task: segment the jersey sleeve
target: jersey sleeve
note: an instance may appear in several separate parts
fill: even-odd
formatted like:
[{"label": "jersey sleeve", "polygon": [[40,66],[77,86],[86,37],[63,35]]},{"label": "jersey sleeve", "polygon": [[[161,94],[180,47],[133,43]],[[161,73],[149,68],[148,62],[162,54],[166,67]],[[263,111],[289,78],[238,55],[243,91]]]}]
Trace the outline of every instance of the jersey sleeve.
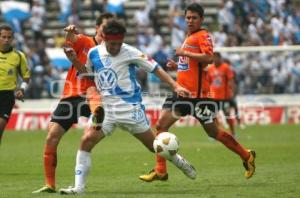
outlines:
[{"label": "jersey sleeve", "polygon": [[87,57],[87,59],[85,65],[87,72],[90,74],[94,72],[94,66],[91,60],[91,51],[93,50],[89,50]]},{"label": "jersey sleeve", "polygon": [[142,52],[135,48],[131,48],[130,52],[130,56],[133,60],[133,62],[137,64],[137,66],[143,69],[148,72],[154,72],[159,65],[158,64],[155,60],[142,53]]},{"label": "jersey sleeve", "polygon": [[20,64],[21,74],[23,79],[26,78],[30,78],[30,73],[27,66],[27,60],[24,54],[25,53],[19,52],[20,53],[20,57],[21,59]]},{"label": "jersey sleeve", "polygon": [[201,52],[208,55],[213,55],[213,48],[212,39],[209,33],[205,31],[205,33],[200,34],[198,40],[199,44],[198,42]]},{"label": "jersey sleeve", "polygon": [[72,48],[76,51],[74,52],[78,53],[78,51],[83,49],[85,48],[89,49],[89,48],[93,47],[93,46],[90,41],[90,38],[87,36],[80,34],[78,35],[77,36],[77,41],[73,43],[72,44]]}]

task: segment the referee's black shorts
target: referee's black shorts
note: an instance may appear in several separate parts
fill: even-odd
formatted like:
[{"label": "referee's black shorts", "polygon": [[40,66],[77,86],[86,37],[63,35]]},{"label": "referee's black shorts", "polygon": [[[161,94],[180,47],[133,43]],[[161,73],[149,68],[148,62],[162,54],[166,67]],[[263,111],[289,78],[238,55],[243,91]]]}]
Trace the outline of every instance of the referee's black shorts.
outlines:
[{"label": "referee's black shorts", "polygon": [[89,117],[91,113],[90,109],[87,103],[86,104],[86,99],[82,97],[69,97],[71,98],[66,98],[61,100],[52,114],[52,116],[50,122],[54,122],[59,124],[63,127],[65,131],[68,131],[69,129],[73,124],[78,122],[78,118],[82,116],[87,117]]},{"label": "referee's black shorts", "polygon": [[6,120],[7,121],[9,120],[13,107],[15,103],[15,100],[14,91],[0,91],[0,117]]}]

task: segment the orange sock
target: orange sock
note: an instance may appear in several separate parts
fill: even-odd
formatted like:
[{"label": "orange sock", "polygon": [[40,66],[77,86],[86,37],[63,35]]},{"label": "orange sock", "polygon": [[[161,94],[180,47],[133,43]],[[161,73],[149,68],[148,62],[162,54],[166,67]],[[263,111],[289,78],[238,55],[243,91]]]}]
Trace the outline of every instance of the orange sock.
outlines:
[{"label": "orange sock", "polygon": [[55,188],[55,171],[57,164],[57,148],[52,147],[48,147],[46,144],[44,152],[44,163],[45,181],[46,185],[50,186],[51,187]]},{"label": "orange sock", "polygon": [[216,137],[217,140],[221,142],[228,148],[232,151],[239,155],[240,156],[242,160],[247,160],[250,156],[249,152],[240,144],[236,141],[232,135],[226,132],[219,129],[218,133]]},{"label": "orange sock", "polygon": [[[166,159],[162,157],[157,154],[156,155],[156,164],[155,171],[162,174],[166,173],[167,171]],[[157,135],[163,131],[157,131],[157,132],[156,136]]]},{"label": "orange sock", "polygon": [[101,105],[101,97],[96,88],[97,87],[89,87],[87,91],[87,99],[91,112],[94,113],[96,108]]}]

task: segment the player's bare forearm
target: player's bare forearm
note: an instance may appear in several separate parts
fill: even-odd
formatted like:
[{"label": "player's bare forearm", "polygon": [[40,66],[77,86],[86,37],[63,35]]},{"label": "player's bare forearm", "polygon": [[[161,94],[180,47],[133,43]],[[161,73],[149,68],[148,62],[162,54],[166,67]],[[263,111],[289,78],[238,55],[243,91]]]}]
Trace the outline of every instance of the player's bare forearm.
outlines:
[{"label": "player's bare forearm", "polygon": [[65,28],[64,29],[64,30],[66,33],[65,37],[67,41],[72,41],[70,42],[75,43],[77,40],[76,30],[77,32],[76,27],[75,25],[70,25]]},{"label": "player's bare forearm", "polygon": [[88,73],[87,72],[85,65],[83,64],[76,58],[77,59],[74,59],[71,61],[73,65],[80,74]]},{"label": "player's bare forearm", "polygon": [[73,48],[69,47],[65,47],[63,48],[65,55],[66,53],[67,58],[71,61],[72,64],[80,74],[87,73],[87,71],[84,64],[83,64],[79,61],[75,52]]},{"label": "player's bare forearm", "polygon": [[169,74],[166,73],[161,67],[157,67],[155,71],[155,73],[161,80],[169,85],[172,89],[173,91],[176,87],[176,83]]}]

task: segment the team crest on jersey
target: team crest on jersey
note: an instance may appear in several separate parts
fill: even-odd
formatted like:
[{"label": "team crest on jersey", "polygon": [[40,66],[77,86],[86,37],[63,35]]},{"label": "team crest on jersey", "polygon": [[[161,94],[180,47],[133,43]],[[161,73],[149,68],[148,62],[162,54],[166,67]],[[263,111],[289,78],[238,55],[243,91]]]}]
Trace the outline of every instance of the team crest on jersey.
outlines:
[{"label": "team crest on jersey", "polygon": [[189,66],[188,61],[189,61],[188,57],[184,56],[179,56],[178,65],[178,70],[184,71],[189,69]]},{"label": "team crest on jersey", "polygon": [[109,57],[105,57],[102,59],[104,66],[105,67],[110,67],[112,63]]},{"label": "team crest on jersey", "polygon": [[114,89],[117,85],[118,78],[116,72],[113,70],[109,68],[104,68],[99,71],[98,70],[96,81],[97,87],[102,90],[109,90]]}]

